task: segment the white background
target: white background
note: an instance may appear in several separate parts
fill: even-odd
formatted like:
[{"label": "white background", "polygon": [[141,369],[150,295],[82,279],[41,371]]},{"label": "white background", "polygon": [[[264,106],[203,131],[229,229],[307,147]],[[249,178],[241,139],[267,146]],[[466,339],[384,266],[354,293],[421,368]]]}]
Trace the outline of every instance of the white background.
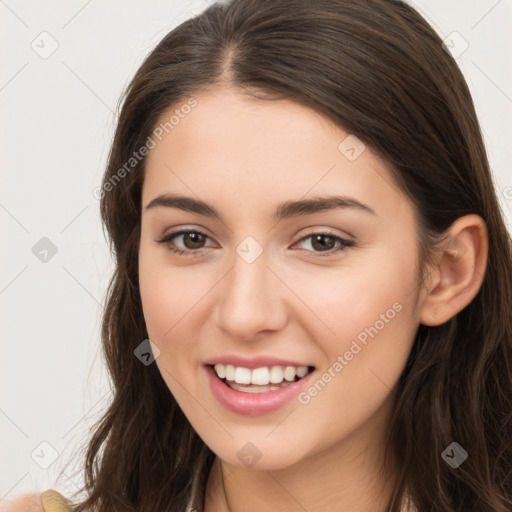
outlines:
[{"label": "white background", "polygon": [[[67,461],[66,456],[81,443],[109,395],[99,347],[100,310],[112,265],[99,220],[98,202],[91,192],[100,182],[114,127],[113,112],[122,91],[147,53],[173,27],[208,6],[207,0],[187,1],[83,0],[57,1],[0,0],[0,46],[4,50],[0,72],[1,150],[0,221],[2,236],[0,291],[2,357],[0,371],[0,500],[28,491],[41,491],[51,487],[70,495],[82,480],[68,469],[60,483],[54,479]],[[512,0],[419,0],[414,3],[444,38],[456,31],[455,44],[460,51],[465,40],[470,46],[457,59],[468,81],[481,122],[497,188],[510,227],[512,218],[512,177],[509,166],[512,159],[512,76],[510,72]],[[57,253],[44,264],[32,253],[32,248],[42,237],[48,237],[57,248]],[[43,60],[30,45],[50,50],[53,38],[58,44],[57,51]],[[51,463],[53,454],[58,457],[47,469],[40,467]],[[52,36],[40,36],[44,30]]]}]

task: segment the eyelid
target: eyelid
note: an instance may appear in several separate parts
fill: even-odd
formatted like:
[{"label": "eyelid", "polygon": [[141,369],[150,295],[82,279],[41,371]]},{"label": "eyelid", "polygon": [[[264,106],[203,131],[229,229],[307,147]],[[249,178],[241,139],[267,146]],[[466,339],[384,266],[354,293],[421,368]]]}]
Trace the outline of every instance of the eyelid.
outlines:
[{"label": "eyelid", "polygon": [[347,241],[354,241],[355,237],[354,237],[347,232],[345,234],[337,232],[332,228],[314,227],[310,229],[304,234],[302,234],[298,241],[300,241],[309,236],[316,234],[323,234],[342,239]]},{"label": "eyelid", "polygon": [[335,243],[342,242],[340,246],[324,251],[312,251],[304,249],[305,252],[312,254],[316,257],[324,257],[335,256],[347,249],[356,245],[352,235],[346,238],[329,228],[311,228],[313,229],[300,237],[293,245],[293,247],[306,240],[314,235],[325,235],[335,239]]},{"label": "eyelid", "polygon": [[[326,235],[334,238],[337,242],[342,242],[342,245],[326,251],[312,251],[304,249],[305,252],[311,253],[317,257],[324,257],[333,256],[344,250],[354,246],[355,242],[350,234],[348,239],[334,232],[331,228],[320,228],[312,228],[306,233],[301,236],[292,246],[292,248],[314,235]],[[189,233],[196,233],[201,235],[208,239],[212,240],[212,237],[199,229],[195,228],[181,228],[167,233],[155,241],[166,246],[169,251],[192,257],[195,254],[202,254],[208,247],[203,247],[196,249],[190,249],[170,248],[171,239]]]},{"label": "eyelid", "polygon": [[[208,239],[212,240],[212,237],[207,233],[196,228],[180,228],[175,231],[171,231],[165,234],[161,237],[155,240],[158,244],[169,244],[171,239],[189,233],[196,233],[201,235]],[[183,252],[190,252],[190,253],[194,252],[198,253],[205,248],[200,248],[195,250],[188,249],[184,249]]]},{"label": "eyelid", "polygon": [[163,239],[168,238],[172,236],[181,234],[194,232],[202,235],[210,239],[214,239],[209,233],[207,229],[202,227],[196,227],[180,226],[174,229],[176,230],[170,229],[172,230],[167,231],[156,240],[157,242]]}]

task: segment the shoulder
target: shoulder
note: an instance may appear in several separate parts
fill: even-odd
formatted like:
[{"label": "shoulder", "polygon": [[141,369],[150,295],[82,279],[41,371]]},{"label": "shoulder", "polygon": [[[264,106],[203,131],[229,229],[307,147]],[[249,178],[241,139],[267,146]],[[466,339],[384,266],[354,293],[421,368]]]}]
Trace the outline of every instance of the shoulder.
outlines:
[{"label": "shoulder", "polygon": [[24,494],[10,500],[2,502],[0,505],[0,512],[71,512],[72,510],[71,506],[68,500],[58,492],[52,489],[49,489],[41,493],[39,492]]},{"label": "shoulder", "polygon": [[0,512],[44,512],[42,501],[42,493],[30,493],[21,495],[13,499],[3,501],[0,505]]}]

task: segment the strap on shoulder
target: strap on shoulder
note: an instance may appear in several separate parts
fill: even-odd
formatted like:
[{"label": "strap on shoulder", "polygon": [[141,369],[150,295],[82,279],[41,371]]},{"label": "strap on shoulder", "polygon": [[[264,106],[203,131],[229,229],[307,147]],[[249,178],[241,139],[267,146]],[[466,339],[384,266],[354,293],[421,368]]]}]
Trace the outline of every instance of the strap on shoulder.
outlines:
[{"label": "strap on shoulder", "polygon": [[58,492],[54,490],[50,489],[45,491],[41,494],[41,499],[44,511],[47,512],[72,512],[72,508],[68,500]]}]

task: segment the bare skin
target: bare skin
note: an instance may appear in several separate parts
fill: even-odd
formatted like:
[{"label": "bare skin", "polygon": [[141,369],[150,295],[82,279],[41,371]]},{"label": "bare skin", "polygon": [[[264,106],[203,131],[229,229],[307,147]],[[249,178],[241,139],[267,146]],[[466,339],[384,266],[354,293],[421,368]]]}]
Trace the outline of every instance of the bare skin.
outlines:
[{"label": "bare skin", "polygon": [[3,500],[0,504],[0,512],[44,512],[41,497],[41,493],[29,493],[20,495],[15,498],[8,501]]},{"label": "bare skin", "polygon": [[[415,210],[395,183],[386,164],[367,147],[358,157],[337,148],[349,134],[312,110],[290,101],[264,101],[252,99],[232,90],[222,89],[197,95],[198,106],[158,143],[148,156],[143,192],[139,268],[140,290],[149,337],[160,350],[156,363],[167,385],[195,430],[218,457],[209,479],[204,512],[298,511],[384,512],[389,501],[396,471],[390,466],[380,479],[385,429],[393,408],[395,386],[405,366],[419,324],[438,325],[453,317],[473,299],[481,285],[487,258],[487,233],[482,219],[474,214],[458,219],[449,230],[451,243],[437,255],[425,285],[420,287]],[[318,378],[331,370],[331,379],[320,392],[300,402],[299,398],[271,413],[249,416],[227,410],[211,392],[204,369],[205,361],[227,353],[293,358],[314,367]],[[274,221],[271,216],[279,203],[342,194],[373,210],[350,206]],[[205,201],[220,212],[222,220],[171,207],[144,208],[161,194],[177,194]],[[248,236],[255,240],[263,252],[249,264],[235,250]],[[188,255],[173,253],[159,239],[181,230],[204,233],[202,248],[191,235],[178,235],[166,245],[185,251]],[[352,358],[345,357],[355,339],[372,326],[378,331]],[[237,456],[251,442],[262,456],[251,468]],[[326,250],[305,236],[327,232]],[[346,363],[341,371],[332,370],[340,355]],[[337,237],[352,244],[337,251],[341,243]]]}]

